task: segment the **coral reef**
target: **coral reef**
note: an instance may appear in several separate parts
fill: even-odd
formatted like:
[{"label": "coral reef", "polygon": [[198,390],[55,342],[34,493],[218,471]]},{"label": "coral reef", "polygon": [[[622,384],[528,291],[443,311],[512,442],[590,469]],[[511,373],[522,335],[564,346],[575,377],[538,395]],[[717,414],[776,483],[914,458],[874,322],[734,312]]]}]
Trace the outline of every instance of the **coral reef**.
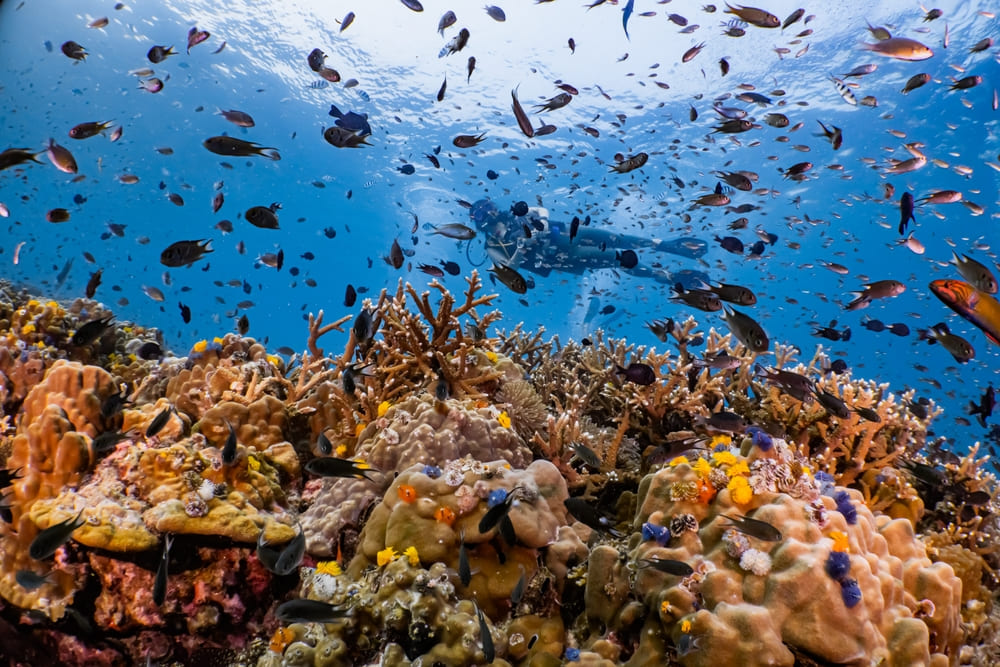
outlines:
[{"label": "coral reef", "polygon": [[[694,319],[662,326],[660,350],[594,334],[588,345],[521,331],[488,335],[501,318],[475,271],[458,297],[434,281],[425,293],[403,283],[364,302],[359,313],[326,324],[322,313],[310,317],[305,351],[282,359],[253,339],[232,333],[196,343],[184,357],[167,352],[157,331],[111,321],[93,337],[73,335],[110,311],[87,299],[64,304],[38,299],[0,283],[0,460],[11,479],[1,501],[12,522],[0,522],[0,642],[21,660],[39,661],[35,643],[56,646],[62,664],[136,664],[147,660],[250,665],[473,664],[521,665],[772,664],[988,664],[1000,651],[997,641],[1000,541],[995,480],[976,444],[957,456],[926,435],[938,408],[868,380],[834,373],[822,348],[805,364],[779,343],[769,369],[728,335],[700,330]],[[81,512],[82,523],[50,561],[35,561],[26,554],[35,535]],[[267,570],[253,543],[293,552],[301,529],[307,554],[281,577]],[[338,611],[332,622],[306,623],[281,611],[298,598],[332,603]],[[317,455],[349,460],[365,477],[321,477],[303,473]],[[162,605],[152,599],[166,535],[174,536]],[[702,362],[724,351],[736,362],[720,371]],[[340,333],[344,351],[328,356],[319,344]]]},{"label": "coral reef", "polygon": [[[737,456],[726,447],[691,463],[677,460],[642,481],[636,522],[670,528],[669,540],[631,540],[630,561],[643,564],[650,559],[672,559],[690,565],[690,574],[665,573],[651,566],[631,571],[616,567],[616,560],[592,554],[587,593],[609,627],[640,636],[636,660],[662,651],[660,636],[672,636],[683,665],[740,664],[795,664],[795,651],[834,664],[851,664],[863,659],[899,664],[945,664],[960,640],[961,582],[945,563],[932,563],[907,520],[873,515],[856,490],[846,490],[812,476],[805,461],[795,457],[785,443],[777,439],[766,453],[755,447],[748,457]],[[625,626],[625,619],[636,620],[623,601],[602,593],[604,578],[615,580],[614,590],[633,590],[651,613],[642,628]],[[738,525],[741,514],[778,530],[778,536]],[[684,636],[690,637],[687,651],[682,648]],[[599,588],[595,591],[589,579],[595,576]]]}]

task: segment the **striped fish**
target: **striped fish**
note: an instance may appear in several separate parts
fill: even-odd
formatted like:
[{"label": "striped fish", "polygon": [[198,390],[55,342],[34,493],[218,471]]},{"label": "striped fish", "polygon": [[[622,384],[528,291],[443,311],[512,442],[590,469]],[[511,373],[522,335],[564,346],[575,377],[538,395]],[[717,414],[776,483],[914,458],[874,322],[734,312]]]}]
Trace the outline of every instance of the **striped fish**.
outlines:
[{"label": "striped fish", "polygon": [[856,98],[852,91],[845,85],[843,81],[833,76],[830,76],[830,80],[834,83],[837,91],[844,100],[849,104],[855,107],[858,103]]}]

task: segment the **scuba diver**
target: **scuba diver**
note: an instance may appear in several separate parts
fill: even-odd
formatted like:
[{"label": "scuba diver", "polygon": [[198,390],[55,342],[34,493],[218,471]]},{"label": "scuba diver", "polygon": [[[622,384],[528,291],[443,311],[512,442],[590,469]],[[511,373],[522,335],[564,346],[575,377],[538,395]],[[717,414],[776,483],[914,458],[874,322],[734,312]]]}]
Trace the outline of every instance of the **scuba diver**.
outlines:
[{"label": "scuba diver", "polygon": [[588,221],[581,224],[576,218],[570,223],[549,220],[547,209],[529,206],[524,202],[515,203],[509,211],[502,211],[489,199],[481,199],[471,206],[470,217],[478,230],[485,235],[487,255],[498,265],[519,271],[523,270],[545,277],[555,270],[579,275],[591,269],[622,269],[635,276],[650,277],[659,282],[675,285],[680,283],[686,290],[710,279],[702,271],[684,270],[673,273],[640,264],[635,250],[642,249],[668,253],[696,260],[707,253],[707,243],[691,236],[668,240],[653,239],[620,233],[611,229],[590,227]]}]

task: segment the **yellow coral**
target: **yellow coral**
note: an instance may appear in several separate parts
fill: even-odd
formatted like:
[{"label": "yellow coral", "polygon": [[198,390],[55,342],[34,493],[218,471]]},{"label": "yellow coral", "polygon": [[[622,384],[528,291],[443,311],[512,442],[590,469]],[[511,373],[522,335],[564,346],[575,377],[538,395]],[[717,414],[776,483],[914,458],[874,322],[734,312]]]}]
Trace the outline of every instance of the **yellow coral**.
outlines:
[{"label": "yellow coral", "polygon": [[732,441],[731,435],[720,434],[713,437],[709,444],[709,448],[713,448],[720,444],[727,446],[731,445]]},{"label": "yellow coral", "polygon": [[417,550],[415,546],[411,546],[404,550],[403,554],[407,559],[411,566],[416,567],[420,565],[420,559]]},{"label": "yellow coral", "polygon": [[741,505],[749,503],[753,496],[753,492],[746,478],[742,476],[735,476],[730,481],[727,487],[730,490],[733,501]]},{"label": "yellow coral", "polygon": [[28,323],[23,326],[21,330],[21,334],[26,336],[31,334],[35,332],[36,328],[34,323]]},{"label": "yellow coral", "polygon": [[382,567],[388,564],[399,555],[392,547],[388,547],[376,553],[378,554],[376,559],[378,566]]},{"label": "yellow coral", "polygon": [[488,350],[484,353],[491,363],[496,364],[498,359],[498,355],[492,351]]},{"label": "yellow coral", "polygon": [[252,455],[248,455],[248,467],[252,470],[259,471],[261,465],[259,460],[255,456],[251,454]]},{"label": "yellow coral", "polygon": [[739,475],[749,475],[749,467],[746,461],[739,461],[733,465],[728,468],[726,472],[731,477]]},{"label": "yellow coral", "polygon": [[345,458],[347,451],[347,446],[342,443],[336,447],[335,451],[335,455],[340,458]]},{"label": "yellow coral", "polygon": [[711,471],[711,467],[709,463],[706,459],[699,457],[692,467],[695,472],[701,477],[707,477]]},{"label": "yellow coral", "polygon": [[391,406],[392,405],[390,401],[386,400],[380,403],[378,407],[377,412],[378,417],[383,417]]},{"label": "yellow coral", "polygon": [[682,464],[688,464],[689,460],[685,456],[681,455],[674,458],[667,464],[671,467],[675,467]]},{"label": "yellow coral", "polygon": [[321,561],[317,563],[316,570],[317,574],[325,574],[333,576],[339,576],[342,572],[340,565],[337,561],[333,560],[328,561]]},{"label": "yellow coral", "polygon": [[833,545],[832,550],[836,552],[849,552],[849,543],[848,536],[846,533],[839,531],[831,531],[830,536],[833,540]]},{"label": "yellow coral", "polygon": [[732,453],[728,451],[720,451],[712,453],[712,459],[716,466],[729,465],[734,465],[737,461],[736,456]]}]

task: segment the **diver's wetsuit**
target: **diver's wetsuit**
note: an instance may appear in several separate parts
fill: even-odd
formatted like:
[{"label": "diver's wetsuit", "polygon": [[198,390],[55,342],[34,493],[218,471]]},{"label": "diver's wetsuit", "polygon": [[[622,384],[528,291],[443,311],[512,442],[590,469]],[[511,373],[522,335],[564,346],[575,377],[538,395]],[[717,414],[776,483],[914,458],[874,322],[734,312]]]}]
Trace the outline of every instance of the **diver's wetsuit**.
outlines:
[{"label": "diver's wetsuit", "polygon": [[[487,252],[494,261],[516,269],[528,271],[544,277],[554,270],[576,274],[581,274],[587,270],[613,268],[641,277],[651,277],[658,281],[673,284],[679,282],[687,288],[694,286],[699,280],[708,282],[708,276],[699,271],[683,270],[673,273],[653,269],[640,263],[629,269],[621,267],[620,253],[625,250],[652,250],[697,259],[707,253],[707,243],[691,236],[667,240],[652,239],[619,233],[611,230],[581,225],[572,241],[569,236],[569,223],[548,220],[547,210],[540,208],[529,208],[527,214],[519,217],[508,211],[500,211],[490,199],[482,199],[473,204],[469,214],[477,228],[485,233]],[[530,238],[526,233],[525,227],[531,232]]]}]

